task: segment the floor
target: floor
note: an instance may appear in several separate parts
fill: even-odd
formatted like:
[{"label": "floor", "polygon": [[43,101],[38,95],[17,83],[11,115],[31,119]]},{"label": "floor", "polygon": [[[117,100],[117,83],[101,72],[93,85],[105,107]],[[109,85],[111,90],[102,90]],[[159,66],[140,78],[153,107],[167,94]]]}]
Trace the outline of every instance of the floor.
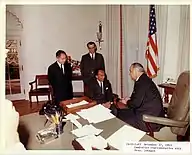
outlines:
[{"label": "floor", "polygon": [[38,112],[41,108],[42,106],[46,101],[40,101],[38,105],[35,101],[34,103],[33,101],[32,108],[30,108],[30,102],[27,100],[16,100],[18,101],[13,101],[13,105],[14,105],[16,110],[20,115],[21,116],[26,115],[32,113]]}]

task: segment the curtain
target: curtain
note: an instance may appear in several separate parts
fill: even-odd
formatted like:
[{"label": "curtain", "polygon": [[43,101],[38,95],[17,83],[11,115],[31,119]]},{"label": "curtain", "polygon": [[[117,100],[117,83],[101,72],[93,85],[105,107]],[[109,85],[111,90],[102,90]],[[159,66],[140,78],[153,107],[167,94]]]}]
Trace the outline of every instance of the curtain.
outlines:
[{"label": "curtain", "polygon": [[119,94],[120,96],[120,30],[120,9],[119,5],[107,5],[106,8],[106,15],[107,19],[106,26],[107,33],[106,34],[106,45],[107,49],[106,54],[106,70],[107,76],[110,81],[112,86],[113,92]]},{"label": "curtain", "polygon": [[[146,46],[148,35],[149,10],[149,5],[124,5],[123,8],[123,57],[124,55],[123,64],[124,68],[123,69],[123,86],[124,94],[129,97],[132,92],[133,88],[133,81],[130,79],[129,74],[129,69],[130,65],[134,62],[138,62],[141,63],[146,69],[146,61],[145,56]],[[163,5],[160,5],[156,6],[156,11],[157,33],[157,39],[158,43],[159,59],[160,69],[157,77],[152,80],[157,84],[161,83],[163,79],[164,58],[166,45],[166,39],[165,41],[166,36],[167,26],[167,6]]]},{"label": "curtain", "polygon": [[168,7],[167,5],[157,5],[156,8],[156,16],[157,32],[157,42],[159,58],[159,64],[160,70],[158,71],[158,75],[154,80],[155,83],[158,84],[163,82],[164,69],[165,59],[166,43],[167,26]]},{"label": "curtain", "polygon": [[179,51],[178,58],[178,67],[177,75],[179,76],[181,72],[188,70],[189,70],[190,56],[190,6],[188,5],[182,5],[180,9],[180,15],[179,36],[179,42],[178,47]]},{"label": "curtain", "polygon": [[[149,5],[123,5],[122,8],[123,31],[122,29],[123,37],[123,92],[124,96],[130,96],[132,92],[133,88],[133,82],[129,76],[129,69],[130,65],[134,62],[138,62],[142,64],[146,69],[146,61],[145,56],[146,46],[148,35],[149,9]],[[108,42],[107,65],[107,71],[112,82],[114,88],[116,92],[120,92],[120,76],[119,65],[120,57],[119,44],[120,40],[119,33],[120,30],[119,25],[119,6],[107,6],[107,36]],[[169,5],[156,5],[156,12],[157,34],[157,40],[159,61],[159,65],[160,69],[156,78],[152,80],[157,84],[164,82],[165,76],[164,70],[167,66],[165,60],[166,52],[170,54],[170,51],[166,51],[166,46],[172,46],[166,41],[167,37],[168,25],[168,17],[168,11]],[[182,10],[180,12],[179,33],[179,41],[178,46],[179,50],[178,63],[178,75],[183,71],[189,69],[189,47],[190,42],[189,40],[190,34],[189,30],[190,24],[190,13],[189,6],[183,5],[178,7]],[[175,37],[172,33],[173,37]],[[161,89],[158,90],[162,91]]]},{"label": "curtain", "polygon": [[134,62],[138,62],[142,64],[145,68],[146,64],[145,53],[147,40],[148,34],[148,14],[149,6],[145,5],[146,6],[134,5],[124,5],[123,8],[123,54],[124,52],[123,59],[123,83],[124,96],[130,96],[132,92],[133,88],[133,82],[129,76],[129,69],[130,65]]}]

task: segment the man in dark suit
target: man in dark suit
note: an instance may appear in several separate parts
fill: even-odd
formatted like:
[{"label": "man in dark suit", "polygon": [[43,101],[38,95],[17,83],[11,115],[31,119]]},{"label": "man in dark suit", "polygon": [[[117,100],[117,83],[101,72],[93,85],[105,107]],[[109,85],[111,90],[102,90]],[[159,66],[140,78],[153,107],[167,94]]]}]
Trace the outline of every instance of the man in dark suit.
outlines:
[{"label": "man in dark suit", "polygon": [[[161,95],[160,94],[155,84],[145,73],[144,69],[142,65],[138,63],[133,63],[130,68],[130,76],[135,82],[133,91],[131,97],[122,99],[121,102],[128,106],[126,107],[128,108],[124,109],[118,110],[118,114],[117,117],[126,122],[134,127],[144,131],[149,132],[142,118],[143,114],[147,114],[155,116],[164,117],[164,113]],[[151,124],[153,131],[159,131],[162,126],[160,125],[155,124]]]},{"label": "man in dark suit", "polygon": [[73,98],[73,94],[72,79],[72,70],[71,65],[67,60],[67,56],[65,52],[61,50],[58,50],[56,53],[56,55],[57,61],[51,65],[49,66],[48,71],[48,78],[49,82],[53,89],[53,94],[55,98],[55,103],[58,104],[62,101],[66,100],[71,99]]},{"label": "man in dark suit", "polygon": [[88,89],[89,91],[87,96],[91,99],[96,101],[98,105],[99,104],[102,104],[104,107],[109,108],[113,111],[111,112],[116,115],[117,111],[115,108],[115,106],[113,104],[113,93],[112,89],[111,84],[107,79],[105,75],[106,75],[103,69],[96,69],[95,72],[95,77],[90,80],[88,85]]},{"label": "man in dark suit", "polygon": [[[90,79],[94,77],[94,71],[99,68],[104,70],[105,72],[105,66],[104,59],[102,55],[102,54],[95,52],[97,51],[97,47],[95,43],[93,42],[89,42],[88,44],[87,42],[87,47],[89,51],[90,52],[82,56],[80,65],[81,73],[83,77],[84,87],[88,87],[87,86],[89,82]],[[85,92],[85,96],[88,91],[86,88]]]}]

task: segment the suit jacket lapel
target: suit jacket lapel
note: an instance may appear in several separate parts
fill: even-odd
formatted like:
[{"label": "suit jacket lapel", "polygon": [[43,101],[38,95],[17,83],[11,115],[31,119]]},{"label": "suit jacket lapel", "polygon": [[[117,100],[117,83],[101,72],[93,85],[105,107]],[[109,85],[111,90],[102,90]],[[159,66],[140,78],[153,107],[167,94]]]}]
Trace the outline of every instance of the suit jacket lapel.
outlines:
[{"label": "suit jacket lapel", "polygon": [[61,68],[58,64],[56,60],[55,65],[55,66],[59,72],[63,75]]}]

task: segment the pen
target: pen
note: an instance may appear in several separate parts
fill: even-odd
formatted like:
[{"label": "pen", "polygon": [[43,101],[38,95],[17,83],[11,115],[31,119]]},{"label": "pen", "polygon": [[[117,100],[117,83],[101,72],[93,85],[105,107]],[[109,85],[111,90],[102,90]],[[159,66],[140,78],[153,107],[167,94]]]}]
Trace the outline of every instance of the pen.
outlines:
[{"label": "pen", "polygon": [[54,116],[52,114],[51,116],[52,118],[54,123],[56,124],[56,120]]}]

